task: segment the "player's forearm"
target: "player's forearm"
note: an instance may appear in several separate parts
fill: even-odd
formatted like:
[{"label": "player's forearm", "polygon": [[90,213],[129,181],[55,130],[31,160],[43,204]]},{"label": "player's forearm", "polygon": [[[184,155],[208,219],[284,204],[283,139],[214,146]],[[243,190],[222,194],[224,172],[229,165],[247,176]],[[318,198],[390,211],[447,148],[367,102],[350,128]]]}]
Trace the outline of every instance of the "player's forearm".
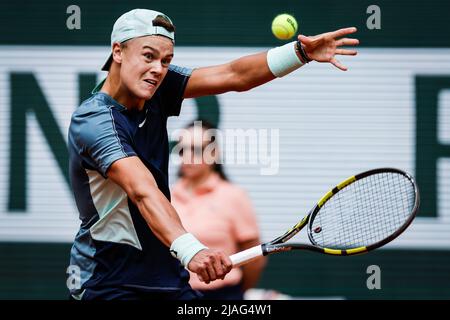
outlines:
[{"label": "player's forearm", "polygon": [[[201,251],[208,249],[191,234],[184,229],[177,213],[170,203],[155,185],[144,189],[136,189],[141,192],[133,193],[132,200],[136,205],[154,234],[160,241],[170,248],[170,252],[174,258],[177,258],[183,266],[194,272],[200,272],[203,281],[215,280],[216,277],[208,275],[205,269],[209,267],[214,260],[208,260],[205,265],[204,259],[208,259],[211,255],[217,257],[217,253],[211,253],[209,250],[198,258],[197,254]],[[224,274],[221,265],[217,271],[220,279]],[[227,272],[231,269],[231,260]],[[192,264],[190,261],[197,257]]]},{"label": "player's forearm", "polygon": [[156,187],[152,187],[134,197],[134,202],[143,216],[150,228],[157,238],[167,246],[170,247],[174,240],[186,232],[177,213],[170,203],[160,191]]},{"label": "player's forearm", "polygon": [[270,70],[267,63],[267,52],[263,52],[257,54],[246,56],[233,61],[229,64],[232,71],[233,76],[232,77],[236,82],[235,87],[235,91],[246,91],[266,83],[276,78],[275,77]]},{"label": "player's forearm", "polygon": [[[183,97],[186,98],[194,98],[209,95],[214,95],[221,94],[226,92],[235,91],[239,92],[246,91],[275,79],[275,74],[269,66],[268,53],[262,51],[261,53],[245,56],[225,64],[215,66],[199,68],[194,70],[187,84]],[[295,57],[294,47],[292,44],[292,53]]]}]

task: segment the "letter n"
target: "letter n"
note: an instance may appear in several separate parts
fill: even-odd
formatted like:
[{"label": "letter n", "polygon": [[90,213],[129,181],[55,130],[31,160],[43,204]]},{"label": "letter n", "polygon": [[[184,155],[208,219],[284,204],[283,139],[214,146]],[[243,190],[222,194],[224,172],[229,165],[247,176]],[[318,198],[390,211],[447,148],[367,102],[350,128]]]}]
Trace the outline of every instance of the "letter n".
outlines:
[{"label": "letter n", "polygon": [[9,187],[8,211],[27,211],[27,156],[26,152],[27,140],[27,124],[26,118],[28,113],[33,113],[54,156],[58,166],[68,184],[69,184],[67,146],[47,101],[32,73],[10,73],[10,80],[11,87],[10,136]]}]

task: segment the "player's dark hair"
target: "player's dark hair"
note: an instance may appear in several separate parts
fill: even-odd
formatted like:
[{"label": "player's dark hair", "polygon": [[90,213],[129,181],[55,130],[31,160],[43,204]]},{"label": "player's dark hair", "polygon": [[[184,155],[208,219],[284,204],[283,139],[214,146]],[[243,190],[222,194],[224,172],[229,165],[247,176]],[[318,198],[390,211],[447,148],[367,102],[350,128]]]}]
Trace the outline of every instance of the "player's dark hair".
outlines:
[{"label": "player's dark hair", "polygon": [[171,32],[175,32],[175,27],[167,17],[163,15],[159,15],[152,21],[154,27],[155,26],[159,26],[164,27],[167,31]]},{"label": "player's dark hair", "polygon": [[[198,119],[194,121],[185,126],[185,129],[188,129],[194,127],[196,123],[200,121],[201,122],[201,126],[203,130],[215,129],[219,129],[210,122],[206,120],[200,119]],[[225,173],[224,170],[223,165],[220,163],[215,162],[212,166],[212,170],[218,174],[221,178],[222,179],[226,181],[229,181],[229,179]],[[178,172],[178,177],[182,177],[182,173],[181,168]],[[211,143],[213,143],[216,141],[214,136],[212,136],[211,139]]]}]

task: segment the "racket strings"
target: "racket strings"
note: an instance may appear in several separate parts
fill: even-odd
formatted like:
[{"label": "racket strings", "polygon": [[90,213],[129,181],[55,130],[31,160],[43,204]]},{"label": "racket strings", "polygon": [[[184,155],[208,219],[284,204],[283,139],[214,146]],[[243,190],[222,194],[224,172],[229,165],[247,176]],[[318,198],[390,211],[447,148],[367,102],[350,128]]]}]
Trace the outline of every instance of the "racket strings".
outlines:
[{"label": "racket strings", "polygon": [[406,177],[398,173],[388,172],[372,175],[357,181],[340,191],[328,200],[317,214],[311,226],[311,237],[321,247],[341,249],[347,249],[374,244],[390,236],[404,224],[411,214],[415,203],[415,189],[413,183]]}]

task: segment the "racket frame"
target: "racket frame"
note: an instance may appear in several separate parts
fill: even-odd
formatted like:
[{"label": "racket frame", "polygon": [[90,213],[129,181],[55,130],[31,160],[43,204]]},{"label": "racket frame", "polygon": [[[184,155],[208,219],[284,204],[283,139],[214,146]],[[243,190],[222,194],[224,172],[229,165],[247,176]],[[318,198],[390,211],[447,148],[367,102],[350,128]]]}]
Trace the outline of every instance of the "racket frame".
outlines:
[{"label": "racket frame", "polygon": [[[294,250],[308,250],[331,255],[346,256],[366,253],[382,246],[390,242],[396,238],[406,230],[416,216],[420,203],[420,194],[417,184],[412,176],[404,171],[394,168],[376,168],[350,177],[346,179],[327,192],[301,221],[294,226],[281,236],[267,243],[261,244],[263,255],[271,254],[276,252]],[[320,247],[312,237],[312,226],[314,219],[320,210],[325,204],[329,200],[340,191],[357,181],[372,175],[381,173],[392,173],[401,174],[409,180],[414,187],[415,201],[412,211],[408,218],[396,231],[387,237],[377,242],[367,246],[356,247],[351,249],[336,249]],[[287,244],[285,243],[303,229],[308,224],[308,237],[312,244],[305,244],[295,243]]]}]

